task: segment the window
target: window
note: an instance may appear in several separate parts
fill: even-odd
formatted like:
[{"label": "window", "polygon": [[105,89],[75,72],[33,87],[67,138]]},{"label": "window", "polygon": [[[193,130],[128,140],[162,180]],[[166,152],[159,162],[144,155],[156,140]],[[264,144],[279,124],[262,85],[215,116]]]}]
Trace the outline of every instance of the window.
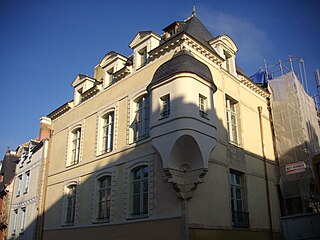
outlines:
[{"label": "window", "polygon": [[238,103],[234,100],[227,96],[226,99],[226,114],[227,126],[229,142],[234,144],[239,145],[240,144],[239,140],[238,131],[237,109],[237,105]]},{"label": "window", "polygon": [[140,67],[144,67],[142,66],[146,65],[147,61],[147,49],[146,47],[144,48],[139,51],[138,52],[138,68]]},{"label": "window", "polygon": [[17,219],[18,219],[18,209],[16,209],[15,208],[13,217],[12,230],[11,235],[14,236],[16,235]]},{"label": "window", "polygon": [[24,207],[25,208],[21,208],[21,214],[20,229],[20,233],[21,235],[24,231],[25,222],[26,208]]},{"label": "window", "polygon": [[17,197],[19,197],[21,193],[21,189],[22,179],[22,175],[19,175],[17,181],[18,179],[17,184],[16,198]]},{"label": "window", "polygon": [[132,170],[132,214],[134,217],[139,216],[146,216],[148,213],[148,166],[140,166]]},{"label": "window", "polygon": [[80,88],[76,90],[75,103],[76,104],[80,104],[82,102],[82,98],[83,88]]},{"label": "window", "polygon": [[170,95],[168,95],[170,94],[166,95],[160,98],[160,118],[165,118],[169,116],[170,114]]},{"label": "window", "polygon": [[71,155],[69,165],[74,165],[78,163],[80,158],[80,151],[81,133],[81,128],[77,128],[71,132]]},{"label": "window", "polygon": [[106,114],[100,119],[102,120],[101,125],[102,123],[101,135],[102,139],[101,140],[101,145],[100,150],[101,148],[100,154],[110,152],[113,150],[114,128],[114,112],[110,112]]},{"label": "window", "polygon": [[115,83],[115,79],[113,73],[114,75],[114,68],[112,68],[107,71],[106,72],[106,76],[105,74],[106,78],[105,80],[106,82],[106,86],[108,86],[114,83]]},{"label": "window", "polygon": [[245,195],[244,178],[244,174],[240,172],[231,169],[230,172],[230,177],[231,199],[231,203],[232,221],[234,226],[241,227],[248,227],[249,225],[249,214],[245,210],[246,205],[245,204]]},{"label": "window", "polygon": [[150,99],[149,95],[145,95],[141,97],[136,101],[135,126],[135,130],[134,139],[135,141],[139,141],[148,137],[149,137],[150,113]]},{"label": "window", "polygon": [[74,220],[76,207],[76,196],[77,186],[78,185],[74,184],[72,185],[71,185],[66,188],[65,199],[65,224],[69,225],[73,225],[74,224]]},{"label": "window", "polygon": [[207,107],[207,98],[200,94],[199,95],[199,112],[200,116],[204,118],[208,118]]},{"label": "window", "polygon": [[226,65],[226,69],[230,74],[231,72],[231,55],[229,54],[225,51],[224,51]]},{"label": "window", "polygon": [[24,194],[28,192],[29,186],[30,172],[31,171],[27,171],[25,174],[25,178],[24,189]]},{"label": "window", "polygon": [[104,176],[99,178],[97,182],[98,186],[97,207],[97,220],[100,221],[105,222],[110,220],[110,209],[111,189],[111,177],[109,176]]}]

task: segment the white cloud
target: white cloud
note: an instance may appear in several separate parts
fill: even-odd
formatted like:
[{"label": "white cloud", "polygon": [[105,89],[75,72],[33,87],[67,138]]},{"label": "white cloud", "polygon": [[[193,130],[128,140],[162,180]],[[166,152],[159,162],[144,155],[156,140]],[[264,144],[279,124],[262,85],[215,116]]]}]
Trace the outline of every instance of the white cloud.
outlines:
[{"label": "white cloud", "polygon": [[263,61],[273,50],[273,45],[271,41],[267,36],[265,32],[257,27],[254,23],[245,20],[245,19],[231,15],[227,13],[219,11],[210,11],[202,9],[201,12],[201,18],[211,33],[215,36],[223,34],[226,34],[232,38],[235,42],[238,48],[237,61],[240,67],[244,69],[249,75],[252,74],[260,68],[258,67],[263,67]]}]

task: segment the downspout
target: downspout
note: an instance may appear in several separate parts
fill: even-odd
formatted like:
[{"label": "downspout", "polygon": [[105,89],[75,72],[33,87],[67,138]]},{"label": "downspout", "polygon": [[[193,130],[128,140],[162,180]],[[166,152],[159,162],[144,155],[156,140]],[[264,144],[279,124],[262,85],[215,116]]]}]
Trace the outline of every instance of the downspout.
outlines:
[{"label": "downspout", "polygon": [[42,240],[43,238],[43,230],[44,222],[45,206],[47,191],[47,183],[49,166],[50,162],[51,150],[51,142],[52,132],[50,133],[50,137],[47,141],[47,146],[46,146],[48,149],[46,155],[47,155],[46,158],[44,170],[44,176],[42,188],[42,198],[40,204],[39,214],[37,223],[37,227],[36,240]]},{"label": "downspout", "polygon": [[273,240],[273,232],[272,219],[271,210],[270,195],[268,179],[267,162],[265,152],[265,148],[263,131],[262,118],[262,106],[258,106],[259,119],[260,127],[261,146],[264,164],[265,182],[266,186],[267,202],[268,211],[268,215],[270,231],[271,239]]}]

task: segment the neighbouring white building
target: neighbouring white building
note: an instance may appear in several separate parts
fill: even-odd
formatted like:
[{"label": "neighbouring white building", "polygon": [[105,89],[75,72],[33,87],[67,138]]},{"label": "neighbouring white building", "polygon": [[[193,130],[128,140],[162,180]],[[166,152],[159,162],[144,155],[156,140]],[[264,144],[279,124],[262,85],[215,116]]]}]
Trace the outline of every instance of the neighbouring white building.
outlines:
[{"label": "neighbouring white building", "polygon": [[41,232],[41,221],[43,206],[45,186],[45,180],[47,160],[50,129],[51,119],[44,117],[41,119],[40,134],[38,140],[31,140],[19,146],[17,150],[20,156],[19,161],[16,166],[16,173],[14,179],[14,184],[11,202],[11,208],[8,232],[7,233],[7,239],[38,239]]}]

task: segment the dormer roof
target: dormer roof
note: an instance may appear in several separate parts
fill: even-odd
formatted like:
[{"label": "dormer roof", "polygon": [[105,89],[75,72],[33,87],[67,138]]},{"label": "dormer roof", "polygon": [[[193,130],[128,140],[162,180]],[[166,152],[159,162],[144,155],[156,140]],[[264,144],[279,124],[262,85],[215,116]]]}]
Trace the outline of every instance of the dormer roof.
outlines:
[{"label": "dormer roof", "polygon": [[134,38],[130,43],[129,46],[130,48],[134,48],[135,47],[139,44],[147,39],[152,36],[158,39],[159,40],[162,38],[156,33],[152,31],[140,31]]},{"label": "dormer roof", "polygon": [[214,38],[209,42],[210,45],[214,45],[216,43],[222,43],[224,48],[234,54],[238,51],[238,49],[235,43],[228,35],[224,34],[225,35],[221,35]]},{"label": "dormer roof", "polygon": [[89,81],[95,83],[97,80],[93,78],[83,74],[78,74],[74,81],[73,81],[72,85],[74,88],[86,81]]},{"label": "dormer roof", "polygon": [[[209,49],[213,51],[215,50],[210,46],[209,41],[214,38],[213,36],[200,20],[199,20],[197,16],[194,15],[182,22],[174,22],[162,30],[166,31],[170,29],[171,28],[176,24],[178,24],[178,29],[177,27],[175,36],[182,32],[186,33],[193,38],[197,40],[203,45]],[[170,39],[174,37],[174,36],[171,37],[167,39]]]},{"label": "dormer roof", "polygon": [[111,51],[107,53],[102,59],[98,65],[102,66],[100,67],[104,67],[104,66],[109,64],[113,61],[117,59],[120,59],[124,61],[127,61],[127,57],[126,57],[123,55],[119,53],[114,51]]}]

